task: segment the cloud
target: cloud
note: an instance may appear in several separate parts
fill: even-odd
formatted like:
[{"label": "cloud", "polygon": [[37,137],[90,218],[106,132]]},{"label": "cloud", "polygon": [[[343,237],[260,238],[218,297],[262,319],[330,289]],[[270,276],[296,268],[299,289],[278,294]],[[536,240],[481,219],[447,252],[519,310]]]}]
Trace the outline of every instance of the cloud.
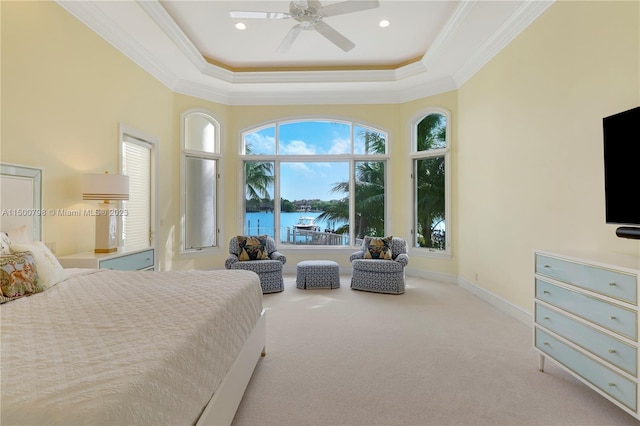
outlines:
[{"label": "cloud", "polygon": [[313,146],[309,146],[306,142],[299,140],[293,140],[287,144],[281,143],[279,147],[280,154],[285,155],[311,155],[316,154],[315,147]]},{"label": "cloud", "polygon": [[267,154],[271,154],[275,153],[275,138],[271,136],[267,136],[256,133],[251,133],[245,137],[245,141],[250,147],[253,155]]},{"label": "cloud", "polygon": [[298,173],[311,174],[315,174],[313,170],[309,167],[307,163],[282,163],[283,168],[285,164],[290,171]]},{"label": "cloud", "polygon": [[350,140],[342,138],[337,138],[333,140],[328,153],[333,155],[338,154],[345,154],[350,152]]}]

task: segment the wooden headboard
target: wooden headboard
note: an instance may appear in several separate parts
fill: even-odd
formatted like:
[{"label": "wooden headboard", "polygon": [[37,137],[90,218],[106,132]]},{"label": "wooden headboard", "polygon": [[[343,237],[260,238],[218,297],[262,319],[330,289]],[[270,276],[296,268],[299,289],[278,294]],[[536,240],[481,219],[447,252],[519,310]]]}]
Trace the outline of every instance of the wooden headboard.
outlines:
[{"label": "wooden headboard", "polygon": [[42,169],[4,163],[0,163],[0,231],[6,232],[24,225],[33,236],[33,241],[40,241],[42,232],[41,217],[47,214],[42,209]]}]

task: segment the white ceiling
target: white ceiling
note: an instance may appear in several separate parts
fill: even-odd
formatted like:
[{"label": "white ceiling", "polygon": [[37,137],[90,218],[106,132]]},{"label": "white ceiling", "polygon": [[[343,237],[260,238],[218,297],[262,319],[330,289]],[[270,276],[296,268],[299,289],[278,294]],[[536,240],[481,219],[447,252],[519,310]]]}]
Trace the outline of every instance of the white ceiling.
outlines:
[{"label": "white ceiling", "polygon": [[[292,19],[246,19],[247,29],[241,32],[233,27],[240,19],[230,17],[229,10],[289,12],[289,1],[186,1],[128,0],[124,1],[57,1],[60,5],[174,91],[230,105],[263,104],[400,103],[458,88],[462,84],[551,5],[553,1],[487,1],[380,0],[378,8],[336,16],[324,17],[324,21],[357,45],[346,53],[315,31],[303,31],[286,52],[276,52],[277,48],[291,27],[299,22]],[[380,19],[388,19],[391,24],[386,29],[378,26]],[[323,6],[341,1],[322,1]]]}]

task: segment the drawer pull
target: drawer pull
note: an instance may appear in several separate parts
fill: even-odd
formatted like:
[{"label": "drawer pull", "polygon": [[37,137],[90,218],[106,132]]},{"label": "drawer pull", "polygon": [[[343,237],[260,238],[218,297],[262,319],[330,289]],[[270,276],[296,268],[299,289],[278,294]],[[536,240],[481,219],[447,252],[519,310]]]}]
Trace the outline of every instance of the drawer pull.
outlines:
[{"label": "drawer pull", "polygon": [[617,352],[615,351],[617,350],[612,349],[609,349],[608,352],[612,354]]},{"label": "drawer pull", "polygon": [[550,294],[550,292],[546,290],[544,290],[543,293],[546,294]]},{"label": "drawer pull", "polygon": [[544,265],[544,269],[545,268],[549,269],[550,267],[550,265]]},{"label": "drawer pull", "polygon": [[548,342],[544,342],[543,345],[547,346],[551,346],[550,345]]},{"label": "drawer pull", "polygon": [[549,320],[551,319],[547,316],[545,316],[544,318],[545,320]]},{"label": "drawer pull", "polygon": [[609,316],[609,319],[614,320],[617,318],[614,316]]},{"label": "drawer pull", "polygon": [[612,382],[608,383],[608,386],[610,387],[614,387],[617,385],[614,383],[610,383]]},{"label": "drawer pull", "polygon": [[612,282],[607,285],[614,287],[612,286],[616,286],[616,283],[614,282]]}]

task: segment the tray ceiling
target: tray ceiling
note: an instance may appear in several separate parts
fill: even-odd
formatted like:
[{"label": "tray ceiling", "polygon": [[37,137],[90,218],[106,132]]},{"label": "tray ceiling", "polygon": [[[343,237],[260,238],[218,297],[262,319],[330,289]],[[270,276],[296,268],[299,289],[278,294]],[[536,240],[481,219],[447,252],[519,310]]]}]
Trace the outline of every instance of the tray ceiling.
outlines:
[{"label": "tray ceiling", "polygon": [[[345,52],[316,31],[302,31],[293,44],[283,53],[276,50],[296,21],[292,19],[242,19],[230,17],[230,11],[289,12],[290,1],[148,1],[120,1],[57,1],[60,5],[174,91],[226,104],[294,104],[399,103],[455,89],[461,85],[551,5],[553,1],[478,1],[380,0],[378,7],[353,13],[326,17],[322,20],[354,43],[355,47]],[[241,21],[248,27],[239,31],[234,25]],[[384,18],[391,24],[384,29],[378,25]],[[332,5],[341,1],[321,1],[322,5]]]}]

